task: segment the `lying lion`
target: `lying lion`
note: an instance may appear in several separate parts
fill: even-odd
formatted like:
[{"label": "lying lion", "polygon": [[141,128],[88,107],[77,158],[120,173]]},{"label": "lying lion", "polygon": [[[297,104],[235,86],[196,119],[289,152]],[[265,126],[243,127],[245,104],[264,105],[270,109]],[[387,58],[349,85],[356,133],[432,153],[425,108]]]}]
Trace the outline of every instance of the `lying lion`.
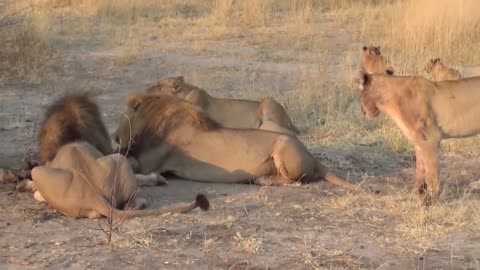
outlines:
[{"label": "lying lion", "polygon": [[[164,179],[155,174],[135,176],[124,156],[117,154],[111,154],[111,143],[101,117],[97,104],[88,95],[82,94],[67,96],[56,101],[48,110],[39,135],[41,166],[34,167],[31,174],[33,182],[22,182],[19,189],[30,189],[35,192],[35,198],[40,201],[44,200],[50,205],[67,216],[78,217],[97,218],[101,216],[110,216],[114,218],[127,218],[150,215],[158,215],[168,212],[184,212],[189,211],[199,206],[203,209],[208,209],[208,200],[203,196],[198,196],[196,202],[186,207],[154,210],[137,210],[144,206],[144,199],[135,198],[138,187],[137,180],[142,185],[150,185],[162,183]],[[130,207],[131,203],[136,210],[122,211],[116,208],[120,207]]]},{"label": "lying lion", "polygon": [[480,97],[480,76],[453,81],[432,82],[420,76],[407,76],[403,77],[383,75],[370,75],[364,72],[360,88],[360,97],[362,112],[369,118],[374,118],[382,111],[394,120],[407,138],[414,144],[416,153],[416,180],[414,191],[425,194],[424,202],[428,204],[439,195],[439,147],[441,139],[467,137],[480,133],[480,123],[478,119],[480,112],[478,101]]},{"label": "lying lion", "polygon": [[426,73],[431,75],[434,81],[455,80],[461,79],[462,77],[459,71],[455,69],[446,67],[441,61],[439,57],[434,59],[430,59],[425,66],[424,69]]},{"label": "lying lion", "polygon": [[158,81],[156,85],[148,89],[147,93],[163,95],[172,95],[190,102],[198,106],[204,110],[210,118],[224,126],[230,128],[257,128],[291,134],[299,133],[299,131],[293,124],[290,118],[282,106],[273,99],[269,97],[265,98],[260,101],[255,101],[239,99],[234,99],[216,98],[209,95],[206,91],[202,89],[184,82],[184,76],[170,77]]},{"label": "lying lion", "polygon": [[[145,206],[145,200],[136,196],[138,189],[137,181],[126,158],[118,153],[105,156],[93,146],[85,142],[76,142],[62,146],[48,166],[38,166],[32,169],[32,177],[37,189],[48,204],[68,217],[77,218],[89,218],[93,219],[104,216],[116,219],[160,215],[167,213],[186,213],[198,207],[206,211],[209,206],[208,200],[202,195],[198,195],[196,201],[186,206],[175,208],[170,208],[146,210],[137,210]],[[123,207],[128,210],[118,210]]]},{"label": "lying lion", "polygon": [[129,149],[129,159],[135,172],[147,173],[154,172],[163,173],[168,172],[180,177],[192,180],[208,182],[243,183],[252,182],[263,185],[283,185],[298,182],[306,183],[314,179],[322,178],[339,186],[359,191],[364,189],[338,178],[310,154],[306,148],[295,136],[274,132],[256,129],[234,129],[224,128],[209,118],[202,110],[188,102],[169,96],[154,96],[140,93],[129,96],[127,100],[127,117],[122,118],[115,140],[119,143],[122,153]]},{"label": "lying lion", "polygon": [[363,49],[361,59],[361,65],[360,70],[362,73],[377,74],[394,74],[394,69],[389,62],[385,57],[381,55],[380,46],[374,47],[376,46],[364,46]]},{"label": "lying lion", "polygon": [[60,147],[69,142],[83,140],[91,144],[104,155],[113,153],[109,134],[101,119],[101,115],[97,105],[88,94],[80,94],[78,95],[68,95],[61,98],[52,104],[47,110],[38,135],[40,163],[44,164],[52,160],[55,156]]}]

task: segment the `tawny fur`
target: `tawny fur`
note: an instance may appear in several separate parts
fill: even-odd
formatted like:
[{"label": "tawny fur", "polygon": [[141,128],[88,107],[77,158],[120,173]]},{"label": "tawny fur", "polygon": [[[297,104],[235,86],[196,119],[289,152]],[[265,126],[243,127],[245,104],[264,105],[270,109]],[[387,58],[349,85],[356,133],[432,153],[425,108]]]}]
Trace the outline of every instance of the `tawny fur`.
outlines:
[{"label": "tawny fur", "polygon": [[[139,185],[153,185],[162,183],[162,177],[155,173],[135,176],[124,156],[112,153],[110,138],[102,121],[98,106],[90,96],[81,94],[63,97],[55,102],[48,110],[42,126],[39,138],[42,166],[35,167],[32,171],[33,184],[27,181],[20,183],[17,188],[34,191],[36,200],[45,201],[55,209],[70,217],[79,217],[97,218],[101,216],[109,216],[127,218],[136,216],[155,215],[162,214],[166,212],[182,212],[190,210],[196,207],[195,203],[186,208],[137,211],[123,212],[115,209],[126,205],[130,201],[135,208],[140,208],[145,205],[136,202],[143,202],[142,198],[134,198]],[[115,204],[110,203],[113,195]]]},{"label": "tawny fur", "polygon": [[292,134],[299,133],[299,130],[295,127],[287,113],[283,107],[271,97],[264,98],[260,101],[255,101],[239,99],[232,99],[216,98],[211,96],[204,90],[200,88],[184,82],[183,76],[177,77],[169,77],[158,81],[156,85],[148,89],[146,93],[161,95],[172,95],[185,100],[199,107],[206,112],[208,116],[225,127],[234,128],[258,128]]},{"label": "tawny fur", "polygon": [[381,53],[379,46],[364,46],[362,49],[361,63],[360,70],[362,73],[377,74],[394,74],[394,69],[391,64]]},{"label": "tawny fur", "polygon": [[[123,118],[117,131],[117,139],[122,149],[131,148],[129,160],[134,168],[139,172],[144,173],[155,171],[160,173],[169,172],[179,177],[198,181],[236,183],[254,182],[269,185],[282,185],[297,182],[308,182],[315,179],[324,179],[337,185],[356,190],[363,190],[357,186],[348,183],[334,175],[310,154],[306,148],[296,137],[281,133],[255,129],[231,129],[221,127],[207,117],[203,111],[190,103],[171,96],[154,96],[140,93],[130,96],[127,101],[127,117]],[[127,142],[131,136],[133,145]]]},{"label": "tawny fur", "polygon": [[469,137],[480,133],[480,123],[478,119],[480,108],[477,103],[480,98],[480,77],[467,78],[453,81],[432,82],[420,76],[405,76],[371,75],[364,73],[360,87],[360,98],[362,111],[368,118],[372,118],[383,112],[393,119],[405,135],[415,147],[416,155],[416,181],[414,190],[425,195],[425,202],[429,202],[438,197],[440,191],[439,174],[439,147],[441,139]]},{"label": "tawny fur", "polygon": [[426,73],[431,75],[433,81],[455,80],[461,79],[462,77],[459,71],[455,69],[447,67],[441,62],[440,58],[436,58],[434,59],[430,59],[427,63],[424,69]]},{"label": "tawny fur", "polygon": [[[167,213],[186,213],[200,206],[205,210],[208,209],[208,201],[204,196],[187,206],[147,210],[137,210],[144,206],[136,196],[138,185],[132,170],[125,157],[119,154],[113,154],[105,156],[91,145],[85,142],[76,142],[62,146],[49,166],[40,166],[33,168],[32,173],[33,181],[42,197],[48,204],[68,217],[79,218],[98,218],[104,216],[117,219],[159,215]],[[129,211],[118,210],[122,207]]]}]

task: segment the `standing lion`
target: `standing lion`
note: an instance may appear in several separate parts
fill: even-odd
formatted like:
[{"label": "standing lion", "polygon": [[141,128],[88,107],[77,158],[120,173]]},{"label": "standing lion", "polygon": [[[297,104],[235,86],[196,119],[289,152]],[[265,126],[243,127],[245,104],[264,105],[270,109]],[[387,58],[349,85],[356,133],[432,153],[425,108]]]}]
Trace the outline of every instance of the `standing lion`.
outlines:
[{"label": "standing lion", "polygon": [[480,107],[477,103],[480,99],[480,77],[473,77],[452,81],[432,82],[420,76],[403,76],[371,75],[364,72],[359,89],[361,107],[363,114],[369,118],[374,118],[382,111],[394,120],[403,133],[415,147],[416,159],[416,180],[414,190],[425,196],[423,201],[427,204],[438,197],[440,192],[439,169],[440,142],[444,139],[469,137],[480,133]]},{"label": "standing lion", "polygon": [[426,73],[431,75],[433,80],[435,81],[452,80],[457,80],[462,78],[462,77],[459,71],[455,69],[447,67],[441,62],[440,58],[434,58],[436,59],[431,58],[427,63],[424,68],[424,69]]}]

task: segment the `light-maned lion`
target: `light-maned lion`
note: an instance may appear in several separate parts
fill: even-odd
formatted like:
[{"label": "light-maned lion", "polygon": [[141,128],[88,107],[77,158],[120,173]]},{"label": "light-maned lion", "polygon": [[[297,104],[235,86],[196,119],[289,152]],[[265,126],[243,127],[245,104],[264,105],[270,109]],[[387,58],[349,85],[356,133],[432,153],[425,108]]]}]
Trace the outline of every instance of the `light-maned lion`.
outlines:
[{"label": "light-maned lion", "polygon": [[[120,154],[113,154],[105,156],[88,142],[74,142],[62,146],[48,166],[38,166],[32,169],[32,178],[39,192],[48,204],[68,217],[77,218],[97,218],[104,216],[116,219],[160,215],[167,213],[186,213],[198,207],[204,210],[208,209],[209,203],[205,196],[197,195],[196,201],[186,206],[171,208],[138,210],[144,206],[144,200],[136,196],[138,185],[130,165],[124,156]],[[127,210],[118,210],[122,208]]]},{"label": "light-maned lion", "polygon": [[385,57],[381,55],[380,46],[364,46],[362,49],[361,64],[360,71],[371,74],[394,74],[394,69],[389,62]]},{"label": "light-maned lion", "polygon": [[177,77],[168,77],[157,82],[155,86],[149,88],[146,92],[151,94],[166,95],[171,95],[185,100],[199,107],[206,112],[209,117],[225,127],[232,128],[257,128],[290,134],[299,132],[282,106],[271,97],[264,98],[260,101],[255,101],[240,99],[234,99],[216,98],[211,96],[204,90],[185,82],[183,76]]},{"label": "light-maned lion", "polygon": [[[205,112],[190,103],[171,96],[154,96],[143,93],[130,95],[127,100],[127,117],[122,118],[115,140],[120,144],[121,149],[131,148],[129,160],[137,171],[143,173],[157,172],[162,173],[169,172],[176,176],[191,180],[209,182],[242,183],[252,182],[265,185],[282,185],[297,182],[307,183],[312,180],[322,178],[339,186],[359,191],[364,189],[346,182],[333,174],[309,153],[305,146],[294,136],[286,134],[257,129],[234,129],[224,128],[207,116]],[[131,137],[132,143],[128,144]]]},{"label": "light-maned lion", "polygon": [[427,204],[439,196],[439,147],[441,139],[467,137],[480,133],[480,122],[478,118],[480,114],[478,103],[480,99],[480,77],[475,77],[452,81],[432,82],[420,76],[404,76],[370,75],[364,72],[360,88],[360,99],[362,112],[369,118],[374,118],[382,111],[395,121],[404,134],[414,144],[416,155],[416,182],[413,190],[425,195],[424,200]]},{"label": "light-maned lion", "polygon": [[431,75],[433,80],[435,81],[452,80],[457,80],[462,78],[462,77],[459,71],[455,69],[447,67],[441,62],[440,58],[433,58],[435,59],[430,59],[425,66],[424,69],[426,73]]}]

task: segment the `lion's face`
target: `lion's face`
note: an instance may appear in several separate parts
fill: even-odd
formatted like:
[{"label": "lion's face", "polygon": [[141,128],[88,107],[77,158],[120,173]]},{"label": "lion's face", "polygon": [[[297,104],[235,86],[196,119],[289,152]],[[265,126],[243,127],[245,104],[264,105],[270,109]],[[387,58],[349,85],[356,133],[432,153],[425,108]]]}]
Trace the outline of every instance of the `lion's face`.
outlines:
[{"label": "lion's face", "polygon": [[377,106],[376,96],[374,92],[375,91],[372,87],[371,81],[371,77],[368,73],[364,73],[361,80],[359,88],[360,94],[360,100],[361,110],[364,116],[370,119],[377,117],[380,111]]},{"label": "lion's face", "polygon": [[153,86],[149,88],[148,88],[146,92],[150,94],[163,95],[175,95],[177,94],[184,83],[184,78],[183,76],[179,76],[177,77],[168,77],[163,79],[159,81]]}]

